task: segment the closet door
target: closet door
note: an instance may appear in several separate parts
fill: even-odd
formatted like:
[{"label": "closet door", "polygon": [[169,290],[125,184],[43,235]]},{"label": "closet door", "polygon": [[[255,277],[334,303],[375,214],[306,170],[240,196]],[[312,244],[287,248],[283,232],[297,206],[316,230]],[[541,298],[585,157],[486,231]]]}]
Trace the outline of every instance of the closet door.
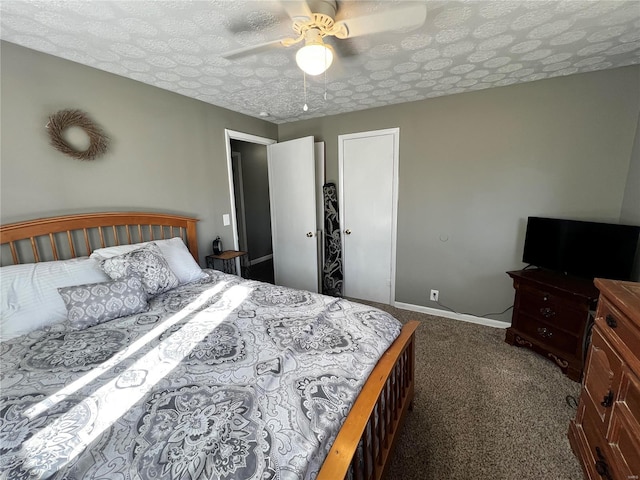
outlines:
[{"label": "closet door", "polygon": [[397,185],[399,128],[339,136],[340,214],[343,248],[344,296],[390,304],[395,300]]},{"label": "closet door", "polygon": [[311,291],[318,292],[318,253],[316,235],[316,181],[314,147],[314,137],[300,138],[267,146],[268,162],[274,268],[275,284]]},{"label": "closet door", "polygon": [[316,186],[316,214],[317,256],[318,291],[322,292],[322,279],[324,264],[324,200],[323,187],[325,183],[325,146],[324,142],[315,142],[314,146]]}]

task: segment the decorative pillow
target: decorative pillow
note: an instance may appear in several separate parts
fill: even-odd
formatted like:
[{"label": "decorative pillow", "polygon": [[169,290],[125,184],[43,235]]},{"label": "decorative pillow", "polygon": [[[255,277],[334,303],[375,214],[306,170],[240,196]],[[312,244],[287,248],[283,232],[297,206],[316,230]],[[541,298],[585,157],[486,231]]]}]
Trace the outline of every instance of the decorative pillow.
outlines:
[{"label": "decorative pillow", "polygon": [[[202,279],[205,275],[200,267],[196,262],[184,243],[181,237],[174,237],[174,238],[162,240],[157,240],[153,242],[158,246],[170,268],[179,279],[180,285]],[[98,249],[94,250],[90,257],[99,261],[127,253],[147,245],[152,242],[144,242],[136,244],[116,246]]]},{"label": "decorative pillow", "polygon": [[121,255],[102,260],[100,264],[105,273],[115,280],[134,275],[139,277],[146,293],[150,296],[155,296],[166,291],[173,289],[179,285],[179,280],[169,267],[159,248],[155,243],[151,242],[143,247]]},{"label": "decorative pillow", "polygon": [[75,327],[83,329],[117,318],[143,312],[148,310],[147,295],[143,288],[140,278],[133,276],[121,280],[59,288],[58,291],[66,306],[69,322]]},{"label": "decorative pillow", "polygon": [[5,266],[0,268],[0,340],[5,341],[49,325],[66,321],[67,311],[57,289],[66,286],[107,281],[109,277],[102,271],[97,261],[84,257],[74,259]]}]

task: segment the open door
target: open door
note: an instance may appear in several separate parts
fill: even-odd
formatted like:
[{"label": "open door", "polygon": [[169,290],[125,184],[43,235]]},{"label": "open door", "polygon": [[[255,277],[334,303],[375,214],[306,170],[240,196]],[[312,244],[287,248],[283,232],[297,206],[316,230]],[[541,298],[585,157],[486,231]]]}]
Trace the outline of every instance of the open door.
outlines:
[{"label": "open door", "polygon": [[267,146],[273,251],[275,283],[279,285],[318,292],[318,252],[316,236],[316,169],[314,153],[314,137],[306,137]]}]

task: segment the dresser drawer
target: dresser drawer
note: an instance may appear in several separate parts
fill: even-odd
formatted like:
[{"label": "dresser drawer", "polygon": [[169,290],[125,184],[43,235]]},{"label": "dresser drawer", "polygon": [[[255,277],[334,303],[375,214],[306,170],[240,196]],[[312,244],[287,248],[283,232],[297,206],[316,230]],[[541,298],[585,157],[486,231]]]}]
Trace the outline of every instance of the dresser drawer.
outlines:
[{"label": "dresser drawer", "polygon": [[593,331],[591,346],[587,358],[583,383],[582,398],[588,406],[589,410],[593,413],[593,419],[600,423],[603,437],[606,433],[606,429],[611,415],[614,402],[618,395],[618,386],[620,381],[622,366],[622,362],[615,351],[602,335],[598,326]]},{"label": "dresser drawer", "polygon": [[618,478],[625,479],[640,478],[640,440],[638,432],[639,426],[631,417],[631,412],[624,407],[615,409],[611,419],[610,430],[607,439],[609,443],[611,460],[615,468],[618,472]]},{"label": "dresser drawer", "polygon": [[623,314],[604,297],[599,301],[596,317],[599,326],[606,336],[612,337],[613,342],[617,344],[623,344],[624,346],[621,350],[622,355],[627,357],[625,360],[637,366],[640,362],[639,358],[640,352],[640,330]]},{"label": "dresser drawer", "polygon": [[585,445],[589,452],[589,456],[585,460],[592,478],[608,478],[605,476],[596,474],[598,470],[608,472],[611,476],[613,473],[611,463],[612,455],[607,442],[602,435],[598,426],[593,420],[594,417],[585,412],[581,426],[585,441]]},{"label": "dresser drawer", "polygon": [[574,356],[580,344],[580,340],[577,336],[569,334],[550,324],[539,320],[527,314],[523,314],[519,316],[518,329],[523,333],[543,344],[567,353]]},{"label": "dresser drawer", "polygon": [[598,433],[590,432],[590,425],[585,425],[585,405],[580,401],[575,419],[571,423],[569,430],[569,438],[571,446],[575,454],[582,460],[583,468],[585,475],[585,480],[599,480],[600,477],[595,470],[595,462],[589,441],[598,438]]},{"label": "dresser drawer", "polygon": [[587,322],[588,316],[588,308],[585,304],[584,309],[578,308],[574,304],[570,304],[562,297],[555,296],[542,290],[537,290],[530,288],[522,288],[520,295],[519,309],[524,311],[536,318],[553,324],[557,327],[574,334],[579,335]]}]

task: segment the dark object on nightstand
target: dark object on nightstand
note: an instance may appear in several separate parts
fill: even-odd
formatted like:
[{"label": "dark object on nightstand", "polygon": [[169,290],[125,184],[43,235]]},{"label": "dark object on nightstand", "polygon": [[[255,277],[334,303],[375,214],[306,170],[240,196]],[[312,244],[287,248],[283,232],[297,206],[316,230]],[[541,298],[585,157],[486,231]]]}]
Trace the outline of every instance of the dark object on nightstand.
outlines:
[{"label": "dark object on nightstand", "polygon": [[222,262],[222,271],[225,273],[236,274],[236,258],[240,257],[242,263],[242,257],[248,255],[248,252],[242,251],[228,250],[216,255],[210,255],[206,256],[206,263],[208,268],[216,269],[216,261]]},{"label": "dark object on nightstand", "polygon": [[640,283],[611,280],[596,279],[595,284],[600,290],[600,295],[591,345],[588,352],[584,379],[575,419],[570,422],[568,437],[574,453],[580,461],[586,478],[624,480],[640,478]]},{"label": "dark object on nightstand", "polygon": [[515,300],[511,327],[507,328],[505,341],[509,344],[528,348],[555,362],[570,379],[579,382],[582,376],[585,355],[589,342],[589,336],[598,297],[598,290],[590,280],[568,276],[544,270],[534,269],[506,272],[514,280]]},{"label": "dark object on nightstand", "polygon": [[222,252],[222,242],[219,236],[217,236],[215,240],[212,243],[213,256],[214,255],[220,255]]}]

